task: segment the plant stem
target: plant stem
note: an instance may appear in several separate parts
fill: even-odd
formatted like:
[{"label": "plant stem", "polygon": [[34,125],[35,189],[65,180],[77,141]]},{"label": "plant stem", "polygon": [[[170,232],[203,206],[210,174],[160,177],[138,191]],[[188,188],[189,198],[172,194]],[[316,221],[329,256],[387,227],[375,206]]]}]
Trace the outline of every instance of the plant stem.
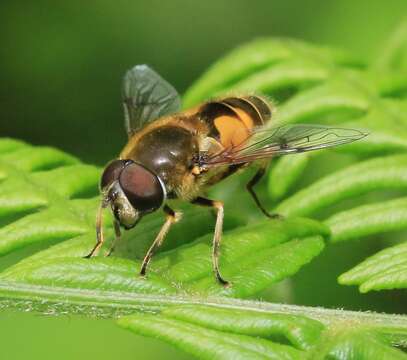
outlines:
[{"label": "plant stem", "polygon": [[70,289],[54,287],[26,285],[2,281],[0,285],[0,309],[13,309],[39,312],[49,315],[68,315],[75,314],[95,317],[114,318],[137,311],[150,312],[157,312],[167,307],[186,304],[196,304],[251,311],[280,313],[306,316],[317,320],[329,326],[335,324],[364,326],[377,328],[380,332],[389,337],[393,343],[404,346],[407,333],[407,316],[403,315],[382,314],[373,312],[360,312],[344,310],[271,303],[259,301],[244,300],[216,297],[208,297],[202,298],[198,297],[147,295],[134,294],[129,292],[112,292],[100,290],[92,290]]}]

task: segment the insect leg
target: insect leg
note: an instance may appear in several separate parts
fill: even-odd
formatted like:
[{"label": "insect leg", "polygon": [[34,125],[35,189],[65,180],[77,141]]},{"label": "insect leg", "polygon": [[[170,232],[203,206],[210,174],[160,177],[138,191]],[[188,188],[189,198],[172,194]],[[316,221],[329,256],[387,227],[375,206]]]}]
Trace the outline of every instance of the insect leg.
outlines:
[{"label": "insect leg", "polygon": [[121,235],[120,224],[116,218],[114,218],[113,223],[115,234],[115,238],[112,242],[111,246],[107,253],[106,252],[105,257],[107,257],[111,255],[114,252],[116,244],[118,243],[121,237]]},{"label": "insect leg", "polygon": [[219,269],[219,265],[220,245],[223,225],[224,211],[223,203],[219,201],[216,201],[200,197],[199,197],[192,201],[192,203],[197,204],[203,206],[214,207],[217,211],[217,216],[216,220],[215,231],[213,241],[212,254],[213,270],[215,274],[217,281],[226,287],[231,284],[223,278],[220,273]]},{"label": "insect leg", "polygon": [[161,245],[172,224],[178,220],[178,214],[172,210],[169,206],[165,205],[164,208],[164,212],[167,214],[165,223],[164,223],[159,232],[153,243],[146,254],[143,260],[140,272],[140,275],[143,276],[146,274],[147,267],[152,257],[155,252]]},{"label": "insect leg", "polygon": [[89,254],[84,257],[85,258],[90,258],[97,254],[97,253],[103,244],[104,240],[103,227],[103,213],[104,207],[105,209],[107,205],[105,201],[102,201],[98,209],[96,219],[96,233],[97,241],[95,245]]},{"label": "insect leg", "polygon": [[266,165],[262,165],[253,177],[247,184],[246,187],[258,207],[263,213],[266,216],[273,219],[280,218],[282,217],[280,216],[282,215],[269,213],[263,206],[254,190],[254,186],[259,182],[264,175],[266,171]]}]

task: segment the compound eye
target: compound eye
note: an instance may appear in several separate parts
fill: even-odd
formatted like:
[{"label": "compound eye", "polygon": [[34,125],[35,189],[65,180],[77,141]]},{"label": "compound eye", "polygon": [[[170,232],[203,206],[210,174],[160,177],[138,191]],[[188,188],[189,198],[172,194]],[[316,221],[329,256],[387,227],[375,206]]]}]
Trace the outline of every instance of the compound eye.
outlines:
[{"label": "compound eye", "polygon": [[157,210],[163,203],[165,199],[165,190],[158,176],[153,173],[140,164],[132,163],[125,167],[120,174],[119,179],[120,185],[128,200],[135,209],[143,213],[148,213]]},{"label": "compound eye", "polygon": [[101,178],[100,185],[101,189],[103,190],[113,183],[115,181],[119,179],[120,174],[124,168],[125,166],[126,161],[124,160],[114,160],[108,164],[105,169],[103,173]]}]

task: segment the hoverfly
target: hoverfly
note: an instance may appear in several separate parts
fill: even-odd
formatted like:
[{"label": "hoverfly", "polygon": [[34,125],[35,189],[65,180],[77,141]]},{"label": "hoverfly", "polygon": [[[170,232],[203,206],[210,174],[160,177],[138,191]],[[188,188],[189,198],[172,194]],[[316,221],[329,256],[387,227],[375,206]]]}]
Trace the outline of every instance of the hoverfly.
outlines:
[{"label": "hoverfly", "polygon": [[167,218],[143,260],[140,275],[145,276],[150,259],[163,242],[172,224],[178,220],[180,214],[169,207],[167,200],[178,199],[217,210],[212,252],[213,270],[218,281],[225,286],[229,284],[220,274],[218,261],[224,213],[223,202],[203,197],[204,190],[254,162],[260,159],[258,171],[247,185],[247,189],[262,212],[271,219],[279,215],[270,213],[263,207],[253,188],[265,173],[267,162],[271,157],[320,149],[349,143],[363,138],[366,134],[353,129],[301,124],[276,127],[266,127],[273,115],[273,108],[265,98],[255,95],[228,97],[209,101],[187,111],[180,112],[181,101],[177,91],[154,71],[146,65],[136,65],[125,74],[123,85],[123,100],[125,119],[125,126],[129,140],[118,158],[109,163],[102,174],[100,185],[102,197],[96,220],[97,243],[86,258],[96,255],[104,242],[102,218],[103,209],[110,207],[114,215],[115,238],[107,255],[111,254],[121,235],[120,228],[129,229],[134,227],[143,216],[162,209]]}]

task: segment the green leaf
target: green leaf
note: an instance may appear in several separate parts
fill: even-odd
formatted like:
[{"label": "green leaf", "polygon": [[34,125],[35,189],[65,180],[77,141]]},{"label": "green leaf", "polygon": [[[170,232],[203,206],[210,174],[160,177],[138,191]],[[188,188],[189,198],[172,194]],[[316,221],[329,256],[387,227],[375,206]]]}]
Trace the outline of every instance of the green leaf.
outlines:
[{"label": "green leaf", "polygon": [[22,283],[33,285],[52,285],[60,287],[86,289],[107,289],[120,291],[127,290],[143,293],[166,293],[185,292],[219,294],[244,297],[259,292],[270,284],[293,274],[303,265],[307,263],[324,248],[323,236],[328,236],[327,228],[315,222],[303,219],[294,219],[278,222],[264,221],[226,232],[223,239],[221,264],[223,273],[234,285],[230,288],[226,289],[218,285],[212,276],[211,257],[211,234],[200,237],[190,244],[160,254],[151,265],[151,271],[147,280],[138,277],[137,272],[142,262],[127,259],[98,257],[90,260],[82,259],[94,241],[94,235],[81,236],[48,249],[22,261],[0,274],[0,279],[4,281]]},{"label": "green leaf", "polygon": [[[332,339],[327,339],[327,336],[324,337],[324,341],[328,340],[328,342],[323,344],[322,348],[325,353],[317,349],[316,353],[319,354],[321,359],[325,358],[342,360],[343,359],[349,360],[370,359],[406,359],[407,357],[405,353],[395,348],[389,347],[377,333],[371,332],[366,328],[356,329],[345,326],[342,332],[332,334]],[[315,359],[318,359],[318,355],[316,355]]]},{"label": "green leaf", "polygon": [[325,177],[315,182],[311,185],[285,200],[276,207],[276,211],[288,216],[308,216],[340,201],[373,191],[390,189],[399,190],[407,189],[407,155],[393,155],[395,156],[380,157],[355,164]]},{"label": "green leaf", "polygon": [[218,331],[216,331],[202,327],[191,325],[182,321],[173,320],[155,316],[143,314],[120,320],[121,325],[143,335],[159,338],[173,344],[178,344],[181,349],[203,359],[248,359],[262,359],[266,358],[277,359],[300,359],[302,354],[298,351],[287,346],[278,344],[254,337],[232,334],[224,335]]},{"label": "green leaf", "polygon": [[[300,78],[304,78],[304,73],[309,73],[309,67],[314,65],[314,75],[309,75],[306,79],[307,83],[311,76],[311,83],[324,76],[324,70],[318,70],[338,66],[358,66],[360,62],[346,53],[330,48],[319,47],[288,39],[259,39],[236,49],[213,65],[187,92],[184,97],[184,106],[189,107],[212,96],[217,93],[228,91],[235,88],[239,89],[238,82],[260,71],[287,63],[292,63],[296,71],[289,68],[282,73],[286,80],[280,76],[271,74],[267,76],[262,75],[258,77],[261,84],[260,88],[269,86],[262,81],[266,77],[272,84],[277,82],[284,87],[288,83],[298,83]],[[257,90],[256,82],[250,84],[250,91]],[[244,84],[240,89],[245,88]]]},{"label": "green leaf", "polygon": [[375,204],[365,205],[335,214],[325,222],[332,230],[331,242],[336,242],[357,239],[364,236],[391,231],[405,229],[407,225],[407,197]]},{"label": "green leaf", "polygon": [[92,213],[96,205],[95,201],[82,196],[91,193],[95,194],[95,187],[100,171],[94,166],[80,164],[78,160],[58,150],[44,147],[33,147],[21,142],[16,142],[9,139],[2,139],[0,147],[0,171],[2,179],[0,186],[0,220],[4,225],[0,230],[0,256],[22,247],[36,243],[38,244],[67,239],[90,231],[94,226],[94,217]]},{"label": "green leaf", "polygon": [[402,352],[391,347],[385,334],[389,329],[382,327],[379,323],[367,325],[350,321],[344,318],[334,320],[329,323],[319,321],[305,316],[279,313],[265,310],[241,309],[226,308],[221,306],[186,305],[166,308],[156,315],[148,314],[136,314],[118,319],[119,325],[138,334],[161,339],[201,359],[257,358],[262,359],[322,359],[327,357],[335,359],[386,359],[390,358],[401,359],[407,358]]},{"label": "green leaf", "polygon": [[407,71],[407,45],[406,47],[407,39],[407,20],[404,20],[398,27],[394,32],[386,44],[385,48],[380,51],[379,55],[376,60],[373,64],[374,68],[382,71],[384,70],[393,69],[391,70]]},{"label": "green leaf", "polygon": [[275,313],[264,313],[237,309],[232,312],[223,308],[211,307],[198,305],[192,306],[173,307],[165,310],[160,314],[167,317],[182,321],[186,321],[200,326],[209,327],[220,331],[253,336],[279,339],[283,337],[285,341],[300,350],[305,350],[310,348],[315,341],[319,338],[324,327],[320,322],[300,316]]},{"label": "green leaf", "polygon": [[300,176],[306,168],[309,162],[309,154],[299,154],[301,155],[289,157],[291,156],[284,157],[280,160],[278,162],[271,173],[268,179],[268,191],[271,197],[278,200],[285,196],[289,190]]},{"label": "green leaf", "polygon": [[341,284],[350,285],[360,285],[359,287],[360,291],[364,293],[373,290],[391,289],[402,288],[407,288],[407,242],[385,249],[370,257],[352,269],[341,275],[338,280]]},{"label": "green leaf", "polygon": [[334,114],[336,118],[340,118],[349,120],[366,114],[369,108],[369,99],[366,93],[352,83],[358,81],[359,73],[355,73],[347,71],[343,71],[326,82],[305,90],[288,100],[280,109],[281,121],[285,123],[298,122],[319,122],[323,119]]}]

